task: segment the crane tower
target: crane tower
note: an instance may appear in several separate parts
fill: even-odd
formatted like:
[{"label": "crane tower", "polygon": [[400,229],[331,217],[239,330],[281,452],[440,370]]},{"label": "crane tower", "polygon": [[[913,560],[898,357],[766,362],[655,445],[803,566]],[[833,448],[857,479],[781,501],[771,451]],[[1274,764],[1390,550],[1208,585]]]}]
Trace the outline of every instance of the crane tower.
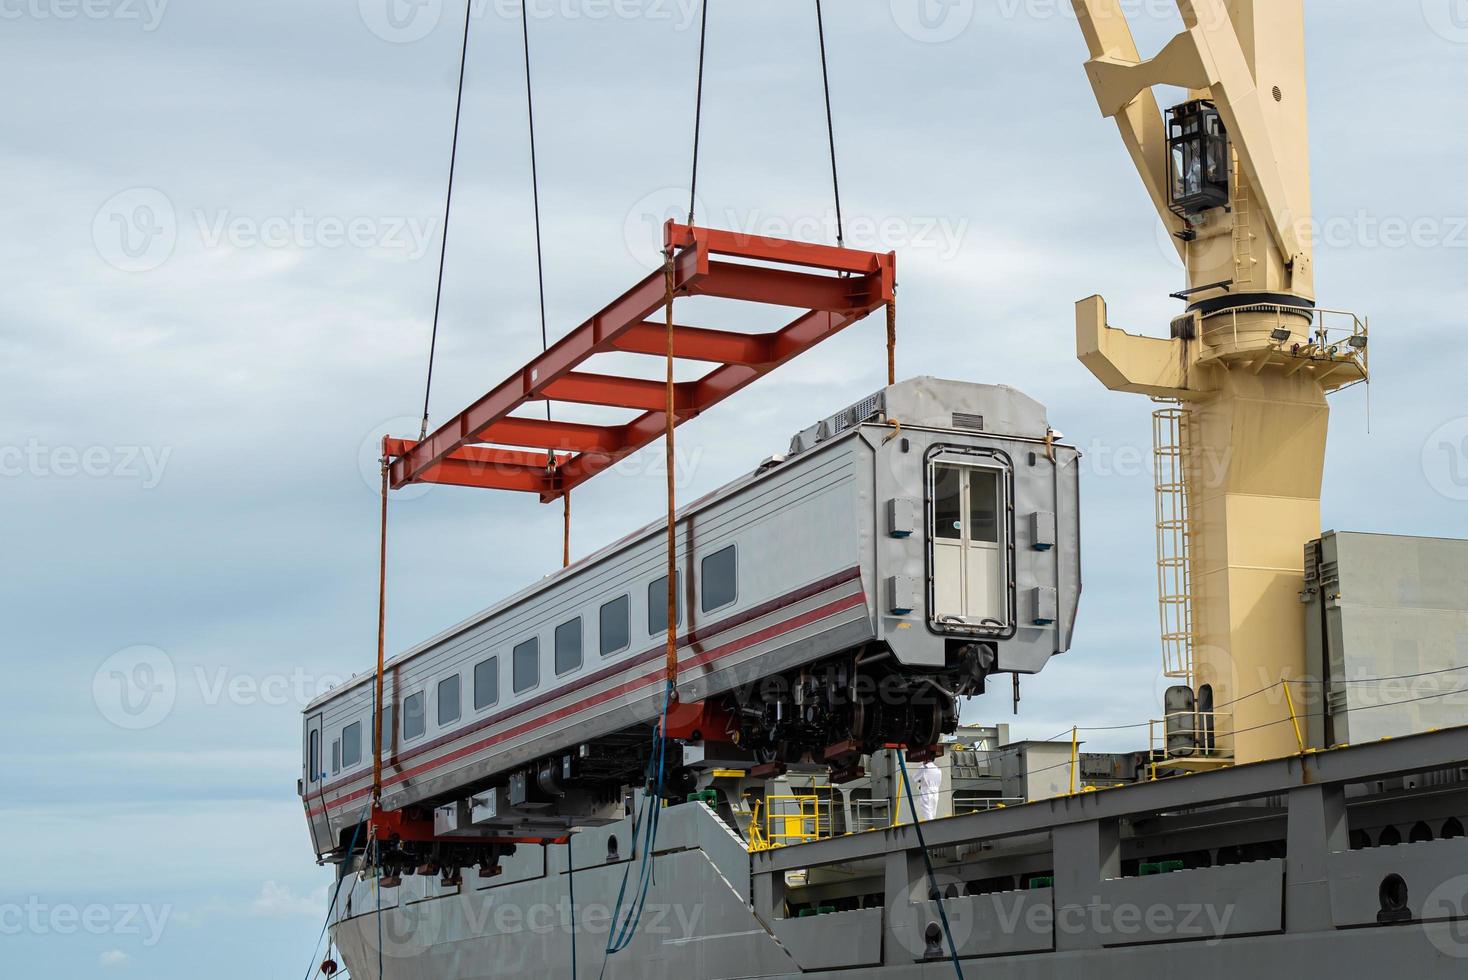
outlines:
[{"label": "crane tower", "polygon": [[[1328,421],[1327,393],[1368,379],[1367,324],[1353,315],[1318,308],[1314,287],[1303,0],[1176,0],[1185,28],[1150,59],[1141,58],[1120,0],[1073,0],[1091,56],[1085,67],[1103,115],[1113,119],[1187,271],[1186,287],[1174,295],[1187,309],[1170,323],[1166,339],[1131,335],[1108,325],[1106,301],[1096,295],[1077,305],[1077,347],[1079,359],[1108,389],[1143,394],[1163,404],[1155,414],[1159,586],[1165,673],[1181,682],[1169,692],[1169,752],[1204,767],[1276,758],[1299,751],[1296,704],[1305,690],[1305,629],[1299,601],[1305,544],[1321,536],[1320,501]],[[1188,95],[1164,113],[1153,90],[1156,86],[1180,87]]]}]

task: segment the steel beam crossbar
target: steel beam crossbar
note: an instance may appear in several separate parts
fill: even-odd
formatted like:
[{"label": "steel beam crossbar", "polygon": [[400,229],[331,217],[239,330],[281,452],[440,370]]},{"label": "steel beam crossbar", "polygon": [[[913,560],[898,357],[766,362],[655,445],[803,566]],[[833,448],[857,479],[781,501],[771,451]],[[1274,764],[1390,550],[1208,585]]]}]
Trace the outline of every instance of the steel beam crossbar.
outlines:
[{"label": "steel beam crossbar", "polygon": [[[583,370],[584,363],[597,354],[622,352],[664,357],[668,346],[667,326],[654,318],[666,303],[667,277],[662,269],[647,277],[421,441],[387,438],[383,444],[392,488],[428,483],[531,492],[547,503],[655,440],[666,430],[666,391],[663,382]],[[895,254],[803,243],[669,223],[665,226],[665,246],[673,251],[674,296],[699,296],[799,310],[782,328],[754,335],[687,325],[673,326],[673,357],[717,365],[701,378],[674,385],[675,425],[689,420],[812,347],[891,302],[895,292]],[[599,425],[554,421],[513,414],[536,402],[559,402],[631,410],[641,413],[623,424]]]}]

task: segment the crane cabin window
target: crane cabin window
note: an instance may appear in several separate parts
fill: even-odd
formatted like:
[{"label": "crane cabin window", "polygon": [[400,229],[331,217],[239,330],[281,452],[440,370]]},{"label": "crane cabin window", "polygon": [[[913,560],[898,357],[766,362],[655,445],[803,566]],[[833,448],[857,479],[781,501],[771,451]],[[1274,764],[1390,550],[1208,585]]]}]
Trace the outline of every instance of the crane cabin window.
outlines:
[{"label": "crane cabin window", "polygon": [[424,734],[426,729],[425,692],[419,691],[405,698],[403,702],[402,715],[402,734],[405,741],[420,737]]},{"label": "crane cabin window", "polygon": [[[648,633],[654,637],[667,632],[667,599],[668,577],[664,575],[653,581],[648,588]],[[682,611],[681,569],[675,581],[676,608],[675,613],[675,625],[681,625]]]},{"label": "crane cabin window", "polygon": [[557,627],[554,636],[554,666],[556,675],[561,676],[578,669],[582,663],[582,619],[578,617]]},{"label": "crane cabin window", "polygon": [[734,603],[737,597],[737,559],[735,546],[731,545],[704,558],[700,569],[701,607],[702,612],[711,612]]},{"label": "crane cabin window", "polygon": [[474,706],[476,711],[495,705],[499,699],[499,676],[498,657],[492,657],[477,664],[474,669]]},{"label": "crane cabin window", "polygon": [[437,690],[437,722],[440,727],[450,724],[458,720],[461,714],[461,687],[459,674],[455,674],[440,681]]},{"label": "crane cabin window", "polygon": [[602,605],[599,614],[599,654],[604,657],[626,650],[630,645],[630,596],[624,595]]},{"label": "crane cabin window", "polygon": [[990,631],[1009,627],[1007,523],[1007,472],[997,460],[984,456],[968,457],[954,453],[941,455],[930,464],[929,491],[931,522],[931,613],[934,625]]},{"label": "crane cabin window", "polygon": [[536,687],[539,683],[540,665],[539,643],[538,638],[531,638],[514,647],[512,653],[512,684],[514,693],[518,694]]},{"label": "crane cabin window", "polygon": [[361,740],[361,722],[355,722],[343,728],[342,737],[342,768],[350,768],[360,763],[362,747]]}]

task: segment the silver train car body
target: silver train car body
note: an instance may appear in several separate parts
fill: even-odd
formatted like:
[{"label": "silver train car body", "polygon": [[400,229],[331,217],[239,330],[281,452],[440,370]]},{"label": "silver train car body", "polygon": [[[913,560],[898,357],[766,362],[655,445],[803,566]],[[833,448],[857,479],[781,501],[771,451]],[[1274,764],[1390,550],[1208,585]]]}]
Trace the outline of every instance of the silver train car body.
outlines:
[{"label": "silver train car body", "polygon": [[[1042,405],[1010,388],[917,377],[890,387],[796,435],[787,455],[681,509],[678,518],[680,703],[697,702],[855,650],[876,650],[904,671],[940,671],[961,650],[985,673],[1034,674],[1070,645],[1080,591],[1078,452],[1057,442]],[[388,661],[385,684],[384,809],[441,804],[547,758],[604,740],[642,738],[660,716],[664,690],[666,525],[652,524]],[[370,673],[316,698],[303,713],[303,773],[298,785],[318,857],[341,851],[371,802],[373,679]]]}]

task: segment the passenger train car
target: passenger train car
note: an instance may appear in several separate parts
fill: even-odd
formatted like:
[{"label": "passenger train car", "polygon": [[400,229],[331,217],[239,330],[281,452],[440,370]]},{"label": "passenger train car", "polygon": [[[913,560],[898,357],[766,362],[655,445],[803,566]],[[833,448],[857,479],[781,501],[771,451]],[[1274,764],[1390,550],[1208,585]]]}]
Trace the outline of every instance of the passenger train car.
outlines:
[{"label": "passenger train car", "polygon": [[[679,682],[668,734],[678,740],[669,783],[671,793],[697,787],[700,764],[735,757],[754,767],[802,761],[839,767],[885,743],[931,746],[956,725],[959,698],[980,694],[994,673],[1034,674],[1069,646],[1080,592],[1078,452],[1058,442],[1041,404],[1010,388],[919,378],[894,385],[797,434],[783,456],[681,510],[677,518]],[[384,692],[384,810],[441,808],[465,827],[512,826],[516,815],[534,811],[619,817],[622,789],[640,783],[665,691],[666,527],[659,522],[634,533],[389,661]],[[317,698],[304,712],[302,796],[317,854],[325,857],[347,845],[371,799],[374,682],[370,673]]]}]

